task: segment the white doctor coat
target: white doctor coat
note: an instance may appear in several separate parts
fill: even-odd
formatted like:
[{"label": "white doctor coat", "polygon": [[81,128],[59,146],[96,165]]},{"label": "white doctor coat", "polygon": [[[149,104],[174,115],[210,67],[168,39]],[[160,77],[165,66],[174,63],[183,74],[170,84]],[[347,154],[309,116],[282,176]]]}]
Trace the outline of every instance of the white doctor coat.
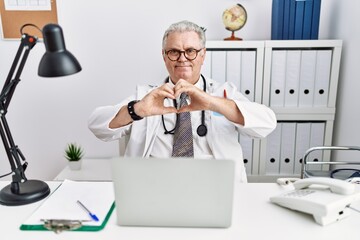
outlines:
[{"label": "white doctor coat", "polygon": [[[211,79],[207,78],[206,84],[207,84],[208,93],[214,96],[223,97],[224,89],[226,89],[227,94],[227,98],[234,100],[245,119],[245,126],[236,124],[228,120],[222,115],[210,111],[206,111],[206,124],[208,128],[208,132],[206,136],[207,141],[215,159],[231,159],[235,161],[236,165],[236,175],[242,182],[246,182],[246,174],[243,162],[243,156],[242,149],[238,141],[238,133],[255,138],[264,138],[275,129],[277,121],[274,112],[269,108],[259,103],[251,102],[238,91],[234,84],[228,82],[221,84]],[[100,139],[104,141],[109,141],[119,139],[126,135],[131,135],[126,148],[125,155],[131,157],[137,156],[142,157],[149,157],[156,138],[158,128],[161,127],[161,115],[155,116],[147,117],[139,121],[135,121],[131,124],[117,129],[110,129],[109,124],[121,108],[129,102],[136,99],[141,99],[149,92],[156,87],[147,85],[137,87],[137,93],[127,98],[115,106],[107,106],[96,108],[89,118],[88,125],[89,129]]]}]

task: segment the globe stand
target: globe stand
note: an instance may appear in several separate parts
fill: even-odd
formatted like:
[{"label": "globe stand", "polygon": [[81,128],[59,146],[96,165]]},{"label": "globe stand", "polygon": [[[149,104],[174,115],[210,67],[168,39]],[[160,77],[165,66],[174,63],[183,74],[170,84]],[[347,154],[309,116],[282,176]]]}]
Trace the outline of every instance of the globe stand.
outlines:
[{"label": "globe stand", "polygon": [[236,37],[235,36],[234,32],[236,31],[232,31],[231,37],[225,38],[224,39],[224,40],[229,41],[235,41],[244,40],[242,38]]}]

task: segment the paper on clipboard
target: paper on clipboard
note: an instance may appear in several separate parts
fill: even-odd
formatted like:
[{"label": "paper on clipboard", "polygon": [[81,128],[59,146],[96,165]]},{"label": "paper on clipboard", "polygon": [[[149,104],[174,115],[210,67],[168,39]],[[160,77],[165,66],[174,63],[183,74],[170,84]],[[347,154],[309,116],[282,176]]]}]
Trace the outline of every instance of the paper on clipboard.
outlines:
[{"label": "paper on clipboard", "polygon": [[[22,225],[19,229],[24,230],[45,230],[43,219],[57,219],[78,220],[83,221],[83,229],[79,230],[93,230],[93,231],[102,229],[106,223],[114,206],[114,198],[113,182],[89,182],[65,180],[40,206]],[[92,221],[88,213],[81,208],[77,202],[79,200],[93,213],[99,218],[99,221]]]},{"label": "paper on clipboard", "polygon": [[30,0],[24,0],[20,1],[14,0],[4,0],[5,9],[8,11],[50,11],[51,9],[51,1],[49,0],[40,0],[36,1]]}]

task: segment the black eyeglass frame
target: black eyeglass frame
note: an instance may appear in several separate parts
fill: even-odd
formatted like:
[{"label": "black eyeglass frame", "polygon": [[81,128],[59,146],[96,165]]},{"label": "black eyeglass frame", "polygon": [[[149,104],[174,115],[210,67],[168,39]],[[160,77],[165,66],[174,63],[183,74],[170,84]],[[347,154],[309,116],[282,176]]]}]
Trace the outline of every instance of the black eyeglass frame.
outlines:
[{"label": "black eyeglass frame", "polygon": [[[175,49],[164,50],[164,54],[167,56],[170,61],[174,61],[174,62],[179,60],[182,54],[184,54],[184,56],[188,61],[192,61],[196,59],[198,55],[199,52],[205,48],[198,49],[190,48],[188,49],[187,49],[183,51]],[[172,59],[169,57],[169,53],[170,51],[174,51],[178,53],[180,55],[176,58],[178,59]],[[195,57],[191,59],[192,58],[189,58],[186,54],[187,50],[188,51],[190,50],[194,50],[196,52]]]}]

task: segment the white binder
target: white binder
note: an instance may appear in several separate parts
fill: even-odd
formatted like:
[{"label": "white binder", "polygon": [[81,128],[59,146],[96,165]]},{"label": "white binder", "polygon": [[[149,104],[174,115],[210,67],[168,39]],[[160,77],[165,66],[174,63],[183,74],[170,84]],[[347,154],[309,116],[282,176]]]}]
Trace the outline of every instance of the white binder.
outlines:
[{"label": "white binder", "polygon": [[280,164],[280,175],[286,175],[293,174],[294,168],[295,143],[296,123],[294,122],[283,122],[282,124],[281,137],[281,143]]},{"label": "white binder", "polygon": [[275,129],[272,133],[268,135],[267,139],[266,150],[266,162],[265,171],[267,175],[274,175],[279,174],[280,170],[279,168],[280,166],[280,157],[281,139],[282,123],[278,123]]},{"label": "white binder", "polygon": [[221,83],[226,81],[226,51],[213,51],[212,54],[212,63],[211,68],[212,72],[211,74],[212,78]]},{"label": "white binder", "polygon": [[296,128],[296,140],[295,155],[294,174],[301,174],[301,170],[303,157],[305,153],[310,147],[310,139],[311,123],[307,122],[302,123],[298,122]]},{"label": "white binder", "polygon": [[300,69],[301,55],[301,51],[299,50],[288,50],[287,53],[286,70],[285,95],[284,106],[287,107],[297,107],[298,103],[299,91],[299,85]]},{"label": "white binder", "polygon": [[299,107],[313,107],[314,95],[315,72],[316,64],[316,51],[314,50],[302,50],[301,57],[300,83],[299,102]]},{"label": "white binder", "polygon": [[244,164],[246,171],[247,174],[250,175],[252,171],[252,167],[253,149],[253,139],[247,136],[241,135],[239,135],[239,141],[242,148]]},{"label": "white binder", "polygon": [[272,53],[271,79],[270,88],[271,91],[270,96],[270,106],[273,107],[279,106],[279,107],[284,105],[284,97],[286,70],[286,51],[276,50],[275,49]]},{"label": "white binder", "polygon": [[202,74],[206,77],[212,78],[211,71],[211,65],[212,55],[212,51],[208,51],[207,50],[206,55],[202,68]]},{"label": "white binder", "polygon": [[[312,122],[311,125],[310,147],[323,146],[324,144],[325,122]],[[309,161],[322,161],[323,159],[323,155],[322,151],[313,151],[310,156]],[[315,166],[309,166],[308,170],[321,170],[321,166],[319,165]]]},{"label": "white binder", "polygon": [[314,106],[319,107],[326,107],[328,104],[328,98],[330,81],[331,61],[332,55],[332,51],[330,50],[318,50],[317,53],[316,70],[315,89],[314,102]]},{"label": "white binder", "polygon": [[248,51],[242,51],[241,72],[241,78],[240,91],[251,101],[255,101],[255,91],[256,69],[256,51],[254,50],[250,50]]},{"label": "white binder", "polygon": [[241,51],[227,51],[226,60],[226,81],[234,83],[237,88],[240,89],[241,87],[240,78],[241,80],[241,72],[242,70],[240,66],[241,66]]}]

